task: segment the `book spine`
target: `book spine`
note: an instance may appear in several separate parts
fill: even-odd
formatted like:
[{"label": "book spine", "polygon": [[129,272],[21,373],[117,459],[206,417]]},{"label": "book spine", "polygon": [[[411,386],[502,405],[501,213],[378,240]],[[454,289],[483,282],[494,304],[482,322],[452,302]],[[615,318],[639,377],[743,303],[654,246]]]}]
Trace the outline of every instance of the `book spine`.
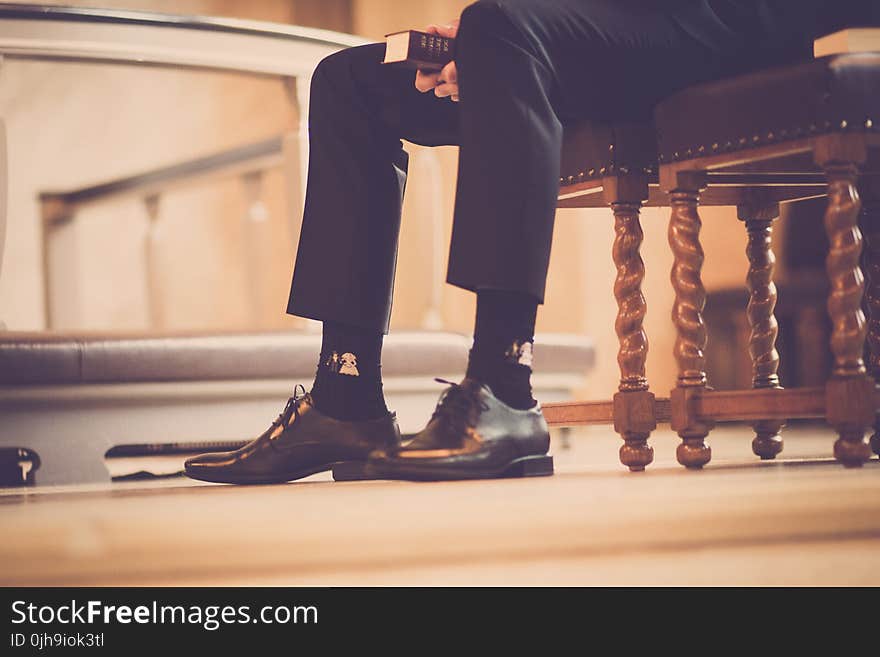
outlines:
[{"label": "book spine", "polygon": [[414,31],[410,35],[410,41],[409,58],[415,60],[422,62],[431,62],[441,67],[453,59],[454,39],[437,35]]}]

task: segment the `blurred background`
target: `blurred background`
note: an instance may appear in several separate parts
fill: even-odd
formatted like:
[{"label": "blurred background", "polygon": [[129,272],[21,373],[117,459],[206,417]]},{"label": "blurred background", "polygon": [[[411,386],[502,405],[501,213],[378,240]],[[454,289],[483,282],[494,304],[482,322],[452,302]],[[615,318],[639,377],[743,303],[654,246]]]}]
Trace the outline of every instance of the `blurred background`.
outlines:
[{"label": "blurred background", "polygon": [[[8,130],[9,170],[8,234],[0,288],[0,320],[11,330],[83,330],[157,332],[302,328],[305,322],[284,313],[298,235],[295,221],[289,219],[295,201],[278,166],[269,167],[257,177],[225,177],[172,188],[150,199],[128,198],[89,205],[58,229],[44,257],[52,266],[44,269],[42,216],[53,209],[39,200],[42,193],[77,189],[282,135],[298,122],[286,88],[275,78],[145,67],[7,60],[0,71],[0,111]],[[607,398],[617,385],[612,218],[607,210],[559,210],[546,303],[540,312],[538,331],[585,334],[595,339],[597,362],[582,394]],[[445,274],[457,153],[453,147],[436,148],[436,157],[422,158],[420,147],[408,146],[413,156],[403,222],[392,331],[426,326],[470,333],[474,301],[471,294],[443,284],[436,303],[440,316],[428,320],[432,285]],[[63,4],[255,19],[323,28],[380,40],[386,33],[454,19],[469,2],[458,0],[258,0],[64,0]],[[709,377],[717,388],[750,385],[745,314],[746,233],[733,208],[704,209],[705,282],[710,294],[707,316],[713,324]],[[821,381],[825,349],[803,350],[813,340],[823,340],[823,293],[810,272],[822,270],[821,230],[799,229],[799,240],[815,258],[794,243],[784,216],[775,234],[780,289],[781,348],[814,355],[814,363],[796,373],[797,358],[788,358],[788,384]],[[668,210],[651,208],[643,211],[650,382],[653,390],[668,391],[673,385],[670,256],[666,236]],[[442,236],[427,215],[439,213]],[[259,254],[259,268],[245,266],[253,253]]]}]

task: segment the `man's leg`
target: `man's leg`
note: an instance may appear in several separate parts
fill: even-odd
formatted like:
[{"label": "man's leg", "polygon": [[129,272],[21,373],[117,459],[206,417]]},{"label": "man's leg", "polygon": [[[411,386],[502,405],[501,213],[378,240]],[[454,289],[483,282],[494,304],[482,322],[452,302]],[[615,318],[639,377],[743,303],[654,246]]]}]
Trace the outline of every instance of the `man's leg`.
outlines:
[{"label": "man's leg", "polygon": [[310,157],[303,224],[288,308],[289,313],[324,321],[323,343],[312,393],[295,396],[267,432],[236,452],[199,456],[186,462],[186,472],[194,478],[231,483],[262,483],[291,480],[331,468],[335,464],[363,462],[373,449],[395,444],[400,440],[395,420],[385,406],[381,385],[380,364],[382,338],[388,327],[402,202],[407,170],[407,155],[401,145],[401,138],[425,145],[455,144],[457,137],[457,109],[451,101],[420,93],[413,86],[413,73],[383,66],[384,44],[374,44],[338,52],[322,60],[313,75],[309,121]]},{"label": "man's leg", "polygon": [[537,307],[543,300],[555,216],[563,125],[568,118],[631,119],[647,117],[656,99],[666,93],[673,70],[688,81],[716,74],[721,62],[699,41],[686,35],[676,17],[669,12],[627,6],[626,2],[559,0],[542,3],[509,0],[505,2],[478,2],[464,10],[458,37],[457,61],[461,98],[461,149],[448,281],[477,292],[477,318],[468,376],[486,383],[500,400],[515,408],[526,409],[530,400],[531,345]]},{"label": "man's leg", "polygon": [[456,139],[457,112],[452,103],[419,93],[413,86],[413,73],[381,65],[385,45],[376,44],[335,53],[321,62],[313,75],[309,124],[311,150],[304,217],[288,308],[289,313],[324,321],[324,338],[312,394],[317,408],[339,420],[369,419],[387,413],[382,395],[380,369],[381,341],[389,323],[403,193],[407,174],[407,153],[402,149],[401,137],[426,145],[452,144]]}]

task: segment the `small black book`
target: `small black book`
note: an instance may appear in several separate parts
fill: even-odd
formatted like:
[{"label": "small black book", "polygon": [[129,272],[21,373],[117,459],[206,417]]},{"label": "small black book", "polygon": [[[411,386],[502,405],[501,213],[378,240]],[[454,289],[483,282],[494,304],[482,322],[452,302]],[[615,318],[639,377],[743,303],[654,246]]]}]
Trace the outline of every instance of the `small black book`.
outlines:
[{"label": "small black book", "polygon": [[386,35],[386,51],[383,63],[406,68],[430,71],[439,70],[454,58],[454,39],[437,35],[414,30],[407,30]]},{"label": "small black book", "polygon": [[40,457],[36,452],[30,449],[17,447],[2,447],[0,451],[0,487],[14,486],[33,485],[35,481],[35,474],[40,466]]}]

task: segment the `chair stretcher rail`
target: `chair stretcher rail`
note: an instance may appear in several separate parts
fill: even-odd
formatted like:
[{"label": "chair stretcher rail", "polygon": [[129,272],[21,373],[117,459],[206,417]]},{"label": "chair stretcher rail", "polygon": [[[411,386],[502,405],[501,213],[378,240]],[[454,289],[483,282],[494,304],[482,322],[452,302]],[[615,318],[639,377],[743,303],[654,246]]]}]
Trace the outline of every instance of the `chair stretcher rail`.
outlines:
[{"label": "chair stretcher rail", "polygon": [[[697,417],[716,422],[800,419],[824,418],[826,414],[826,392],[824,386],[787,389],[760,389],[725,391],[705,391],[693,400],[693,409]],[[560,427],[599,424],[612,424],[614,420],[613,401],[562,402],[542,404],[542,409],[550,427]],[[657,422],[669,422],[671,417],[670,398],[655,398],[654,412]],[[880,412],[880,389],[875,395],[875,406]]]}]

